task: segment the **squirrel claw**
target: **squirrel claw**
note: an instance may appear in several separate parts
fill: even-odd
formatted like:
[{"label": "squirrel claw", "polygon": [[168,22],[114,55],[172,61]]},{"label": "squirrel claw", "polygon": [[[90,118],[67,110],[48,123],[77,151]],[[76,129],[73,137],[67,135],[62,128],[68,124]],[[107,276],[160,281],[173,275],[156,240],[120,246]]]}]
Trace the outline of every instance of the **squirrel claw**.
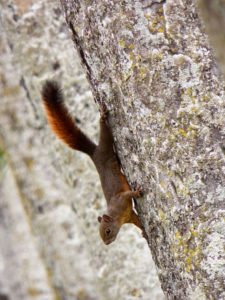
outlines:
[{"label": "squirrel claw", "polygon": [[136,183],[135,184],[135,188],[134,189],[137,195],[135,196],[139,197],[143,196],[143,191],[141,187],[141,186]]}]

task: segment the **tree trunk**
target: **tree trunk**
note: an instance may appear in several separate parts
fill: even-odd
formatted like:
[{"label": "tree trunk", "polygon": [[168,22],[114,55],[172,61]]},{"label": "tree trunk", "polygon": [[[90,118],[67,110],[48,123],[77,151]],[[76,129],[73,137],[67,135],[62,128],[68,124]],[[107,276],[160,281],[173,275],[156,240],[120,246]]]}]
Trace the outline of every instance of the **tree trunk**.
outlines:
[{"label": "tree trunk", "polygon": [[141,1],[83,1],[61,0],[66,16],[67,22],[73,32],[74,41],[93,91],[96,102],[105,102],[110,111],[110,118],[117,149],[122,165],[130,183],[137,182],[142,185],[145,192],[144,200],[138,203],[138,210],[148,236],[148,240],[158,272],[162,287],[168,299],[225,299],[225,274],[224,270],[225,260],[225,209],[224,205],[225,195],[225,155],[224,134],[225,122],[224,87],[205,34],[202,29],[197,11],[193,0]]}]

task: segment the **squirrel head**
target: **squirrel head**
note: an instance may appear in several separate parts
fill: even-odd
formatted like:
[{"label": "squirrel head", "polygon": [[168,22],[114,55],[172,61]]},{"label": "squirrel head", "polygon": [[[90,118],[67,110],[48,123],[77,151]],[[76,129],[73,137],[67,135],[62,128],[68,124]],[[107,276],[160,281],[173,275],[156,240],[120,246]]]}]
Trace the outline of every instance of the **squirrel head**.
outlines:
[{"label": "squirrel head", "polygon": [[111,216],[105,214],[101,217],[100,215],[98,218],[100,225],[99,229],[100,235],[103,241],[106,245],[108,245],[113,242],[116,238],[119,231],[120,227]]}]

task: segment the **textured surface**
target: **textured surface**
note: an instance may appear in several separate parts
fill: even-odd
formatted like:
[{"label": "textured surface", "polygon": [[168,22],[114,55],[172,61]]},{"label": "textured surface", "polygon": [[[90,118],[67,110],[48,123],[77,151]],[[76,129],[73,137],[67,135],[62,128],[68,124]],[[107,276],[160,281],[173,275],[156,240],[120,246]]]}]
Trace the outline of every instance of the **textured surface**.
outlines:
[{"label": "textured surface", "polygon": [[224,153],[225,115],[224,87],[205,35],[202,30],[198,14],[192,0],[142,1],[79,1],[61,0],[65,10],[67,21],[74,31],[74,39],[91,83],[96,101],[105,101],[110,110],[111,121],[118,151],[126,174],[131,182],[137,180],[144,188],[146,192],[144,201],[139,207],[143,223],[148,234],[150,247],[158,270],[163,289],[169,299],[225,299],[225,275],[224,271],[225,257],[225,209],[224,205],[225,195],[225,157]]},{"label": "textured surface", "polygon": [[0,11],[1,16],[0,43],[0,124],[1,148],[5,149],[9,171],[2,173],[0,192],[0,230],[1,234],[0,247],[0,291],[8,295],[10,300],[51,299],[82,300],[112,300],[116,299],[131,300],[139,299],[164,300],[150,255],[150,251],[139,230],[129,225],[124,227],[115,243],[108,247],[104,246],[98,234],[97,216],[103,212],[106,204],[101,191],[99,179],[90,160],[84,155],[71,151],[55,139],[46,123],[40,101],[40,88],[43,80],[54,78],[60,80],[65,91],[66,103],[80,125],[96,141],[98,137],[98,113],[77,56],[66,24],[56,1],[32,1],[16,1],[17,7],[13,1],[2,1]]}]

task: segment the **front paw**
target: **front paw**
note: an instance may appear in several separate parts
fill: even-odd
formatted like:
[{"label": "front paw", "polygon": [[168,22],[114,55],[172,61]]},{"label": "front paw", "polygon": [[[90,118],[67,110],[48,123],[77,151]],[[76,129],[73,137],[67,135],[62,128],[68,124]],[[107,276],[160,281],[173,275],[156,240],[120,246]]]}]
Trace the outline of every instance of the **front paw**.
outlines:
[{"label": "front paw", "polygon": [[139,186],[136,182],[135,185],[134,190],[136,194],[136,197],[142,197],[143,195],[143,190],[140,185]]}]

